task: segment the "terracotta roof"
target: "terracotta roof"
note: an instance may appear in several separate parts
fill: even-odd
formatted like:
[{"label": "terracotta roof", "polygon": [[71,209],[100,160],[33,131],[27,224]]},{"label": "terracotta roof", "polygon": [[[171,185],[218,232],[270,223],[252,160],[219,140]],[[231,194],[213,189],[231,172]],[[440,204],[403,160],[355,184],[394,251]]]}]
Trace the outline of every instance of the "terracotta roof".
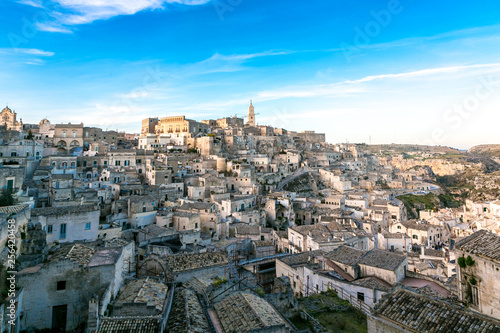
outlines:
[{"label": "terracotta roof", "polygon": [[16,214],[28,207],[30,206],[25,204],[19,204],[21,205],[17,205],[0,207],[0,215],[1,213],[6,214]]},{"label": "terracotta roof", "polygon": [[265,300],[253,294],[242,292],[237,292],[225,298],[214,306],[223,329],[225,333],[242,333],[251,332],[255,330],[262,330],[267,328],[281,326],[285,327],[286,323],[276,310]]},{"label": "terracotta roof", "polygon": [[160,313],[162,311],[168,289],[167,285],[150,278],[143,279],[133,280],[128,282],[123,290],[117,298],[115,302],[116,307],[127,303],[145,303],[150,306],[154,306]]},{"label": "terracotta roof", "polygon": [[32,209],[31,216],[39,216],[60,215],[73,214],[77,213],[97,211],[96,207],[92,204],[86,205],[77,205],[73,206],[55,207],[38,208]]},{"label": "terracotta roof", "polygon": [[108,265],[111,265],[116,263],[122,252],[122,248],[120,247],[109,247],[104,249],[96,251],[92,257],[87,265],[89,267]]},{"label": "terracotta roof", "polygon": [[205,253],[198,253],[182,254],[167,256],[163,257],[168,267],[174,272],[179,272],[209,267],[213,266],[226,265],[228,262],[227,257],[227,253],[223,252],[209,252]]},{"label": "terracotta roof", "polygon": [[260,235],[261,229],[260,231],[260,226],[256,225],[252,226],[248,225],[240,225],[235,227],[236,230],[238,235]]},{"label": "terracotta roof", "polygon": [[91,260],[95,252],[93,248],[86,246],[76,243],[78,244],[67,245],[62,247],[58,250],[52,255],[48,257],[49,262],[53,262],[66,259],[69,259],[84,266],[86,266]]},{"label": "terracotta roof", "polygon": [[[320,256],[324,254],[324,252],[320,250],[315,250],[315,251],[296,253],[298,254],[293,254],[286,256],[277,258],[277,259],[290,266],[299,265],[303,265],[307,264],[310,260],[318,256]],[[312,258],[309,257],[311,256]]]},{"label": "terracotta roof", "polygon": [[352,247],[346,246],[342,246],[325,255],[325,257],[335,262],[338,262],[343,264],[352,266],[356,264],[366,253],[366,251],[356,249]]},{"label": "terracotta roof", "polygon": [[374,249],[365,254],[362,259],[357,263],[359,264],[378,268],[393,271],[397,269],[401,263],[405,260],[406,256],[392,252]]},{"label": "terracotta roof", "polygon": [[157,317],[112,317],[110,318],[102,318],[97,333],[122,333],[126,332],[143,333],[156,333],[160,331],[160,324],[161,318]]},{"label": "terracotta roof", "polygon": [[196,294],[193,290],[187,289],[179,289],[175,291],[171,312],[168,319],[167,328],[167,332],[174,333],[203,333],[210,332],[209,324]]},{"label": "terracotta roof", "polygon": [[465,252],[485,257],[498,261],[500,261],[500,237],[488,231],[484,230],[480,230],[456,243],[455,246],[458,249]]},{"label": "terracotta roof", "polygon": [[403,289],[398,289],[388,297],[382,300],[375,312],[375,315],[391,321],[399,326],[412,331],[421,333],[442,332],[500,332],[500,322],[493,319],[442,301],[438,301],[422,295]]},{"label": "terracotta roof", "polygon": [[373,288],[380,290],[389,291],[392,289],[392,286],[386,282],[379,278],[372,276],[368,277],[366,277],[358,279],[351,282],[354,284],[366,287]]}]

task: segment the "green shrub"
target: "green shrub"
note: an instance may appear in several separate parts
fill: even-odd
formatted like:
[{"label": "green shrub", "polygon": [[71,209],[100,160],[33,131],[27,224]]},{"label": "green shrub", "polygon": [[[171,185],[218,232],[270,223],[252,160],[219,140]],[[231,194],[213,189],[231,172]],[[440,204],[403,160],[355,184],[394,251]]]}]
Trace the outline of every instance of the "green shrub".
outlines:
[{"label": "green shrub", "polygon": [[469,280],[470,284],[472,285],[476,285],[477,283],[476,279],[473,277],[472,276]]},{"label": "green shrub", "polygon": [[459,257],[457,260],[458,265],[462,268],[465,268],[466,267],[465,258],[463,257]]},{"label": "green shrub", "polygon": [[467,266],[471,266],[474,265],[475,261],[469,256],[467,256],[466,260],[465,258],[465,263]]}]

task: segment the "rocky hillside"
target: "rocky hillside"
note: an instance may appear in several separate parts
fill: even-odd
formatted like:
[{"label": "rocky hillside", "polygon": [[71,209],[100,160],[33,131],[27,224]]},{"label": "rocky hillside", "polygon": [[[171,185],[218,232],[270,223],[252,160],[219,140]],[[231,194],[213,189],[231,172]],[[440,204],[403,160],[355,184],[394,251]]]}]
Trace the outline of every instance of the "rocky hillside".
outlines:
[{"label": "rocky hillside", "polygon": [[487,157],[500,157],[500,145],[496,144],[491,144],[493,145],[481,145],[475,146],[470,149],[466,152],[472,155],[479,155]]}]

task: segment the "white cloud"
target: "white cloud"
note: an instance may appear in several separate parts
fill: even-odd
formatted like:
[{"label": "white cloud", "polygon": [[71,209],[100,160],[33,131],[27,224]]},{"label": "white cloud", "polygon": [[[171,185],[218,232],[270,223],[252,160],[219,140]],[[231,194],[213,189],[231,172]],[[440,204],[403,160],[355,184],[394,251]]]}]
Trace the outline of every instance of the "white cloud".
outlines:
[{"label": "white cloud", "polygon": [[294,52],[292,51],[267,51],[263,52],[248,54],[243,54],[225,55],[216,53],[209,58],[185,67],[182,72],[182,75],[186,75],[187,72],[195,75],[200,74],[207,74],[221,72],[233,72],[245,69],[242,65],[250,60],[257,58],[271,56],[286,55]]},{"label": "white cloud", "polygon": [[500,63],[491,63],[489,64],[482,64],[455,66],[426,69],[408,72],[389,74],[383,74],[368,76],[359,79],[351,80],[347,80],[330,84],[306,86],[293,86],[275,90],[263,91],[258,94],[259,100],[275,100],[283,98],[307,98],[323,96],[342,96],[370,91],[372,91],[377,88],[366,84],[376,81],[399,80],[406,80],[408,81],[425,79],[426,80],[451,80],[459,78],[462,79],[473,79],[483,75],[488,75],[500,71]]},{"label": "white cloud", "polygon": [[69,29],[62,26],[57,25],[54,23],[44,23],[36,22],[35,27],[40,31],[51,32],[60,33],[64,33],[68,34],[73,33],[73,31]]},{"label": "white cloud", "polygon": [[40,56],[49,57],[54,55],[55,53],[53,52],[30,48],[0,48],[0,53],[4,54],[15,55],[21,54],[24,55]]},{"label": "white cloud", "polygon": [[[91,23],[97,20],[105,20],[116,16],[125,15],[131,15],[146,10],[164,9],[165,5],[171,4],[192,5],[202,5],[207,3],[212,0],[52,0],[44,7],[54,19],[54,22],[39,24],[38,27],[41,31],[54,32],[62,32],[67,33],[71,31],[68,27],[78,25]],[[19,3],[39,8],[43,8],[41,2],[36,0],[20,0]]]}]

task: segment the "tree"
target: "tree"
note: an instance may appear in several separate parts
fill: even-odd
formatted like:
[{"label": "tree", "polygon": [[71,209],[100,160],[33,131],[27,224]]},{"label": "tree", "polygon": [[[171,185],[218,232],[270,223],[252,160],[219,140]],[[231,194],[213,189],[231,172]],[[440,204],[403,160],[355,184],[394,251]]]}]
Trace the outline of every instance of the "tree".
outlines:
[{"label": "tree", "polygon": [[33,140],[34,136],[33,135],[32,130],[29,130],[27,137],[27,140]]},{"label": "tree", "polygon": [[4,188],[0,194],[0,207],[9,206],[13,205],[15,201],[11,190]]}]

